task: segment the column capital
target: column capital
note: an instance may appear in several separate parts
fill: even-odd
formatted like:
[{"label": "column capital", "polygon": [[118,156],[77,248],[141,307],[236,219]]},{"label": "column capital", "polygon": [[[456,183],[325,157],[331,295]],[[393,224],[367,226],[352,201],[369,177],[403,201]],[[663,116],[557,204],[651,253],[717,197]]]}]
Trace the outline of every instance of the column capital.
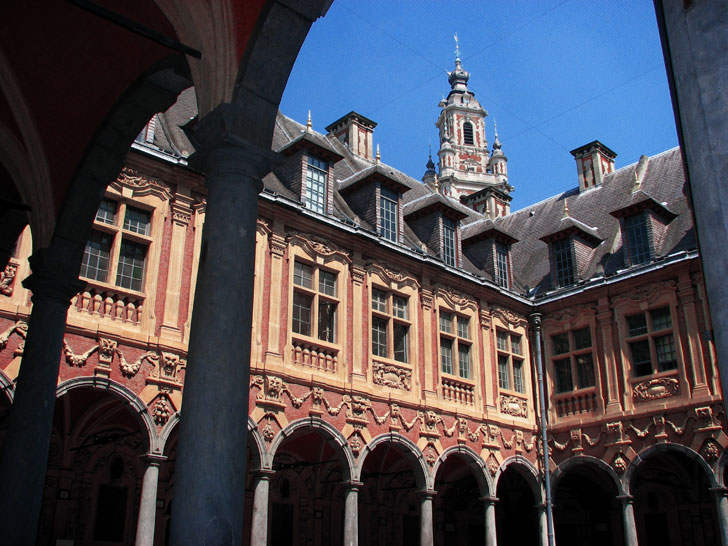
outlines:
[{"label": "column capital", "polygon": [[477,499],[489,505],[494,505],[499,501],[499,497],[489,496],[485,496]]},{"label": "column capital", "polygon": [[148,453],[140,456],[140,458],[146,463],[150,465],[156,465],[158,466],[168,460],[168,456],[157,453]]},{"label": "column capital", "polygon": [[84,288],[85,283],[78,278],[78,264],[72,264],[72,258],[64,259],[56,253],[51,253],[49,248],[40,248],[28,259],[33,273],[22,282],[23,286],[32,292],[34,302],[38,297],[46,298],[59,301],[68,305],[73,297]]},{"label": "column capital", "polygon": [[415,492],[416,495],[422,500],[432,500],[437,493],[436,491],[432,490],[420,490]]},{"label": "column capital", "polygon": [[626,494],[624,495],[618,495],[616,498],[620,503],[625,504],[633,504],[635,498],[631,495]]},{"label": "column capital", "polygon": [[265,468],[261,468],[259,469],[251,469],[251,473],[256,479],[261,480],[269,480],[276,474],[276,470]]},{"label": "column capital", "polygon": [[728,496],[728,487],[722,486],[715,486],[717,487],[712,487],[708,489],[711,493],[712,493],[717,497],[724,497]]},{"label": "column capital", "polygon": [[542,315],[541,313],[533,313],[529,315],[529,320],[531,324],[536,330],[540,330],[541,327]]},{"label": "column capital", "polygon": [[343,480],[342,485],[346,487],[350,490],[354,490],[358,491],[359,490],[363,487],[363,483],[362,482],[350,480],[351,481],[344,481]]}]

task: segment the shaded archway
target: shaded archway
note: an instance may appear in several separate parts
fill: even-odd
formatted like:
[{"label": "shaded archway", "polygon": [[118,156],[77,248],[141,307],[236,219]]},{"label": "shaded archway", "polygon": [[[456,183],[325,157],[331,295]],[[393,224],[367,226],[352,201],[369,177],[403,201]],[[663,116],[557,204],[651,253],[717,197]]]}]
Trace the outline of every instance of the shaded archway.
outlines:
[{"label": "shaded archway", "polygon": [[635,522],[640,546],[677,546],[687,544],[703,546],[720,544],[720,535],[714,499],[710,491],[712,484],[708,474],[710,468],[696,453],[686,448],[679,449],[675,446],[657,446],[641,454],[630,474],[630,486],[634,501]]},{"label": "shaded archway", "polygon": [[621,546],[624,542],[624,537],[621,508],[617,498],[620,493],[614,477],[608,474],[609,468],[604,462],[588,457],[581,457],[568,460],[554,477],[554,523],[556,543],[560,546],[575,546],[586,544],[597,546]]},{"label": "shaded archway", "polygon": [[511,463],[503,469],[498,479],[496,493],[498,500],[496,504],[496,520],[497,540],[498,546],[519,546],[523,544],[539,544],[539,514],[538,505],[540,501],[537,491],[535,476],[530,469],[519,463]]},{"label": "shaded archway", "polygon": [[435,479],[435,489],[438,493],[434,498],[434,545],[462,546],[473,544],[485,544],[486,529],[485,508],[483,497],[487,496],[487,483],[485,493],[481,485],[485,480],[481,474],[480,484],[476,472],[482,471],[468,454],[453,453],[439,465]]}]

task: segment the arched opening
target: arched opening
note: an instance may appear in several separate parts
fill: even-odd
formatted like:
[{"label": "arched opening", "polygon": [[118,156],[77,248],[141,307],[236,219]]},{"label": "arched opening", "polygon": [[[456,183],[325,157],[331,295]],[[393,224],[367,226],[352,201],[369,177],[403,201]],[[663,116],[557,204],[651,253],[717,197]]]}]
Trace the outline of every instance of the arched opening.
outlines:
[{"label": "arched opening", "polygon": [[367,454],[362,468],[361,479],[363,486],[359,495],[359,540],[361,545],[375,545],[394,544],[406,546],[417,546],[419,542],[419,512],[420,500],[417,495],[417,482],[414,470],[405,453],[405,448],[392,442],[382,442]]},{"label": "arched opening", "polygon": [[485,510],[479,485],[467,458],[458,454],[450,455],[438,470],[435,483],[437,494],[434,498],[434,541],[436,545],[463,546],[470,544],[485,544]]},{"label": "arched opening", "polygon": [[139,506],[141,481],[144,473],[143,455],[149,451],[149,433],[134,407],[126,400],[107,391],[86,387],[78,387],[66,392],[56,400],[49,460],[38,532],[38,544],[49,544],[61,540],[70,540],[78,544],[101,543],[115,543],[130,544],[134,542]]},{"label": "arched opening", "polygon": [[561,546],[575,546],[586,544],[597,546],[622,545],[624,536],[622,524],[621,508],[617,499],[618,492],[614,483],[596,464],[573,464],[559,479],[554,489],[554,522],[556,542]]},{"label": "arched opening", "polygon": [[700,464],[683,453],[673,450],[663,450],[646,455],[633,476],[631,489],[634,499],[635,519],[640,546],[676,546],[690,544],[697,546],[720,545],[720,537],[714,500],[709,490],[710,484],[705,470]]},{"label": "arched opening", "polygon": [[[344,480],[349,476],[342,461],[341,447],[336,445],[320,431],[303,426],[280,444],[277,449],[273,461],[274,474],[271,478],[269,493],[268,544],[272,546],[315,545],[329,546],[343,542],[344,498]],[[251,491],[245,502],[252,506],[252,481],[248,486]]]},{"label": "arched opening", "polygon": [[497,491],[496,516],[497,543],[501,546],[518,546],[524,544],[537,544],[539,539],[537,499],[530,484],[525,476],[525,472],[518,469],[517,465],[509,465],[501,475],[498,481]]}]

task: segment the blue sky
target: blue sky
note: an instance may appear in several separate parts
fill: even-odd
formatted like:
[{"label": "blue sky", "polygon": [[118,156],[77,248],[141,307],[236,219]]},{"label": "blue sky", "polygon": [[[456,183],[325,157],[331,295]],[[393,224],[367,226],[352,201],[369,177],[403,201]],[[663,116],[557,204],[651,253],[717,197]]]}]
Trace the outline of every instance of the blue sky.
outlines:
[{"label": "blue sky", "polygon": [[378,123],[373,140],[380,145],[382,160],[419,180],[424,172],[429,141],[437,161],[438,137],[434,123],[439,111],[437,103],[449,90],[446,71],[454,69],[454,34],[458,33],[463,67],[472,74],[468,85],[488,113],[486,137],[492,143],[494,118],[509,165],[509,181],[515,188],[512,205],[515,210],[577,186],[576,168],[570,150],[597,139],[615,151],[617,168],[636,162],[641,154],[653,155],[678,145],[676,132],[652,1],[646,0],[481,0],[335,0],[327,15],[314,24],[294,66],[280,109],[286,114],[304,123],[310,108],[314,129],[319,131],[352,109]]}]

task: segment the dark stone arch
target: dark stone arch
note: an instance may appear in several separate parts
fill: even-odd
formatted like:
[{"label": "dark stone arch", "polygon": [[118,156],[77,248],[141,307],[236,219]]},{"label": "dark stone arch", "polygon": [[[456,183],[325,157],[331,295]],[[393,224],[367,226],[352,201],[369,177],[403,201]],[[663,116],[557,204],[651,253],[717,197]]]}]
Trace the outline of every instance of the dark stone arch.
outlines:
[{"label": "dark stone arch", "polygon": [[522,544],[539,544],[539,506],[541,499],[534,471],[521,462],[513,461],[501,468],[497,481],[496,496],[499,500],[496,504],[496,521],[497,543],[501,546],[518,546]]}]

